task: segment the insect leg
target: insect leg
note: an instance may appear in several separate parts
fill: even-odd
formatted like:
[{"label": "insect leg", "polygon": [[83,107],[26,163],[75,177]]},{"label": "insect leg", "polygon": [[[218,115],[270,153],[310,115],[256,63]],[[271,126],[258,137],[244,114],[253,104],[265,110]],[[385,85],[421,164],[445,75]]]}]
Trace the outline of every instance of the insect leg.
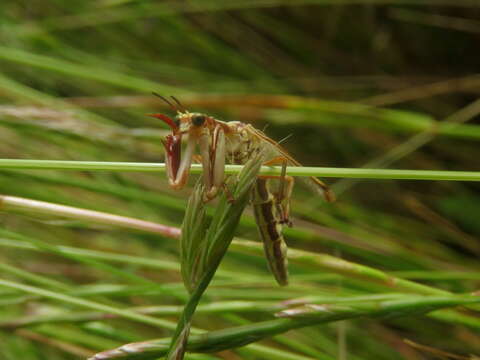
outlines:
[{"label": "insect leg", "polygon": [[272,165],[281,163],[282,167],[282,172],[280,176],[264,176],[264,178],[275,179],[279,179],[279,186],[278,191],[274,194],[275,204],[277,207],[280,218],[281,224],[287,224],[290,228],[292,225],[290,218],[290,202],[291,196],[295,182],[293,177],[286,175],[286,168],[288,159],[282,156],[278,156],[266,162],[265,161],[265,165]]},{"label": "insect leg", "polygon": [[225,173],[226,144],[225,132],[221,126],[217,126],[214,130],[214,146],[213,150],[215,154],[215,161],[213,161],[213,186],[218,188],[223,185],[224,181]]},{"label": "insect leg", "polygon": [[292,222],[290,219],[290,201],[295,181],[293,177],[286,175],[286,162],[284,162],[282,169],[282,174],[280,180],[280,184],[278,192],[275,194],[276,202],[277,206],[279,206],[279,211],[281,214],[281,222],[288,225],[290,227],[292,226]]},{"label": "insect leg", "polygon": [[[185,184],[188,178],[190,169],[192,163],[193,155],[195,148],[195,140],[193,137],[189,137],[188,139],[186,148],[184,153],[184,157],[180,160],[180,139],[174,141],[173,145],[174,147],[172,154],[170,155],[167,147],[168,143],[168,137],[167,140],[166,146],[167,154],[166,160],[167,168],[167,172],[169,180],[169,185],[174,189],[181,189]],[[172,138],[176,138],[175,134]]]},{"label": "insect leg", "polygon": [[208,165],[209,167],[207,172],[204,166],[204,172],[208,178],[206,181],[206,191],[205,195],[206,201],[213,199],[224,184],[225,170],[226,144],[225,134],[223,128],[220,126],[216,126],[213,131],[211,141]]},{"label": "insect leg", "polygon": [[201,161],[203,170],[203,178],[205,189],[207,193],[212,186],[211,171],[212,165],[212,161],[210,153],[210,136],[207,134],[202,134],[199,139],[199,148],[201,157]]},{"label": "insect leg", "polygon": [[[185,156],[181,159],[181,145],[182,135],[179,130],[179,126],[174,120],[167,116],[162,114],[150,114],[148,115],[159,119],[166,123],[172,130],[172,134],[167,135],[166,139],[163,143],[166,151],[166,159],[165,159],[169,184],[174,189],[181,189],[185,184],[188,178],[194,150],[195,146],[196,140],[193,136],[189,136],[185,152]],[[172,106],[170,102],[161,96],[157,94],[162,99]]]},{"label": "insect leg", "polygon": [[166,153],[165,159],[167,175],[168,179],[175,179],[177,174],[180,163],[181,153],[181,137],[173,135],[167,135],[165,141],[162,140],[165,150],[165,155]]}]

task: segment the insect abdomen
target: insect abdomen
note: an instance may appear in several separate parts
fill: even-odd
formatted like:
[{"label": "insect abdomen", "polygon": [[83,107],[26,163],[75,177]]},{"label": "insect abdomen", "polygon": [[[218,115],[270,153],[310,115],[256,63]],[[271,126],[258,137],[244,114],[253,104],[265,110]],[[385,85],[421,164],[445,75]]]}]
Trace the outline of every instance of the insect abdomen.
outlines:
[{"label": "insect abdomen", "polygon": [[266,180],[259,178],[256,182],[253,193],[252,206],[253,204],[254,214],[263,243],[264,247],[264,251],[268,261],[269,267],[275,278],[278,283],[283,286],[288,284],[288,269],[287,246],[282,234],[282,230],[283,226],[280,222],[274,197],[268,189]]}]

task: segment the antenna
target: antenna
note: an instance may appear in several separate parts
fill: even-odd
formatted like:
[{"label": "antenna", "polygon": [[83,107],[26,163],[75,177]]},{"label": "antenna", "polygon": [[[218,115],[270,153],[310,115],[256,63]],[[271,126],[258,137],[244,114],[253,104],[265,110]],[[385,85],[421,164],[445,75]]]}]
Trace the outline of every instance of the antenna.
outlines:
[{"label": "antenna", "polygon": [[162,100],[170,106],[174,111],[178,112],[178,108],[168,100],[168,99],[161,95],[155,92],[152,92],[153,95],[156,96]]},{"label": "antenna", "polygon": [[178,106],[182,112],[189,112],[186,109],[180,102],[177,98],[172,95],[170,96]]}]

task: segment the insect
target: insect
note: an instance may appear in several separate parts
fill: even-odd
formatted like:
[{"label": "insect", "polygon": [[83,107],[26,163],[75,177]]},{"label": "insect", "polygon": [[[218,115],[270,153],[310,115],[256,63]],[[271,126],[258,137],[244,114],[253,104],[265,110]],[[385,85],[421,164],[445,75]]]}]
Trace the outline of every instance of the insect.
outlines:
[{"label": "insect", "polygon": [[[192,113],[186,110],[176,98],[172,97],[173,102],[155,93],[177,113],[173,119],[163,114],[149,114],[163,121],[171,128],[172,133],[167,135],[163,143],[166,151],[166,161],[167,174],[170,186],[175,189],[181,189],[188,179],[190,167],[193,161],[197,159],[201,162],[203,169],[203,178],[205,189],[204,200],[208,201],[214,198],[224,186],[225,173],[224,169],[227,162],[233,164],[245,164],[255,153],[263,152],[266,165],[282,165],[282,174],[278,176],[259,176],[254,185],[251,198],[254,214],[270,269],[278,283],[285,286],[288,282],[287,257],[287,247],[282,233],[283,225],[291,226],[290,213],[290,199],[294,184],[294,178],[286,175],[286,165],[301,166],[301,164],[289,155],[279,144],[251,125],[237,121],[223,122],[203,113]],[[322,195],[328,203],[334,201],[334,195],[324,183],[315,177],[309,177],[304,180],[314,191]],[[183,154],[181,146],[183,137],[187,137]],[[271,184],[275,180],[279,186],[273,191]],[[199,154],[194,153],[198,145]]]}]

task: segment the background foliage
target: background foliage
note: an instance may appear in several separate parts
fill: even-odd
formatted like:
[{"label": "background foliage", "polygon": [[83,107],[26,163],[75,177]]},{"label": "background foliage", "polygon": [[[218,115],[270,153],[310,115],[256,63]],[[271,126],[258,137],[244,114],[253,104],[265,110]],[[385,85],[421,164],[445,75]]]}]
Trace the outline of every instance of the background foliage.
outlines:
[{"label": "background foliage", "polygon": [[[290,135],[283,145],[304,164],[318,166],[461,170],[479,170],[479,64],[480,7],[477,1],[408,1],[248,0],[167,2],[140,0],[65,1],[4,1],[0,2],[0,152],[2,158],[152,162],[163,162],[161,139],[167,128],[144,114],[156,111],[170,112],[150,91],[179,97],[189,109],[210,113],[219,119],[250,122],[278,141]],[[49,291],[58,296],[49,297],[21,287],[0,287],[0,359],[76,359],[129,342],[170,336],[181,307],[187,298],[179,272],[178,242],[154,233],[49,216],[3,206],[0,243],[1,279]],[[298,185],[292,204],[295,227],[284,232],[290,246],[313,253],[325,253],[382,270],[399,277],[457,293],[470,293],[479,288],[480,270],[479,188],[477,183],[330,179],[339,201],[329,206]],[[300,328],[251,346],[195,358],[258,359],[427,359],[434,356],[403,343],[403,338],[465,356],[480,353],[478,316],[470,309],[471,326],[418,316],[386,320],[359,320]],[[277,288],[263,258],[233,249],[229,251],[194,320],[194,326],[211,331],[272,318],[273,303],[309,296],[324,298],[381,295],[393,291],[388,286],[311,266],[291,264],[291,286]],[[1,193],[133,217],[172,226],[180,226],[190,188],[174,193],[167,186],[165,176],[149,173],[0,170]],[[117,309],[154,306],[150,320],[132,316],[105,319],[87,311],[102,309],[70,301],[68,297]],[[239,237],[259,239],[250,212],[242,218]]]}]

